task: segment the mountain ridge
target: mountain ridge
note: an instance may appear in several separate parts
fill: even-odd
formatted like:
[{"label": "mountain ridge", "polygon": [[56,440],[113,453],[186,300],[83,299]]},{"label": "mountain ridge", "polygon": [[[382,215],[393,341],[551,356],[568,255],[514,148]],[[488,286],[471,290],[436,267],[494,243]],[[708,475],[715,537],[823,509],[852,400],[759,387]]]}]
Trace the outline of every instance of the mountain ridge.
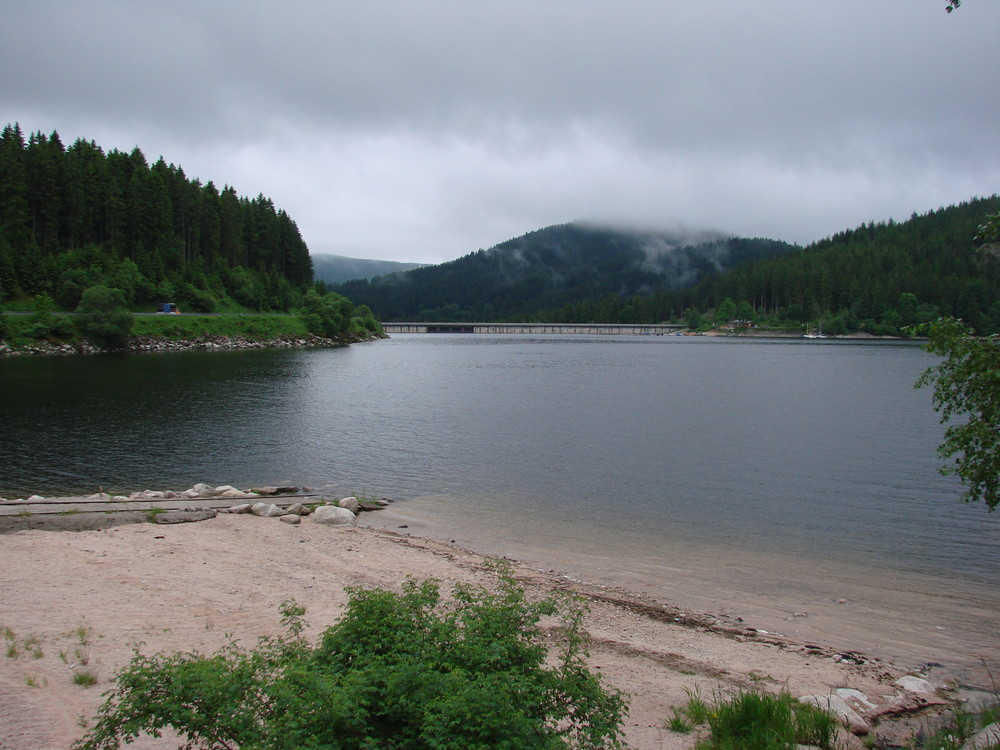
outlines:
[{"label": "mountain ridge", "polygon": [[794,251],[798,247],[777,240],[736,238],[712,231],[669,230],[662,231],[619,228],[588,222],[572,222],[544,227],[442,264],[339,285],[333,290],[370,307],[385,320],[415,319],[470,320],[526,315],[538,309],[605,294],[633,295],[663,288],[680,288],[696,282],[712,271],[720,271],[742,261]]}]

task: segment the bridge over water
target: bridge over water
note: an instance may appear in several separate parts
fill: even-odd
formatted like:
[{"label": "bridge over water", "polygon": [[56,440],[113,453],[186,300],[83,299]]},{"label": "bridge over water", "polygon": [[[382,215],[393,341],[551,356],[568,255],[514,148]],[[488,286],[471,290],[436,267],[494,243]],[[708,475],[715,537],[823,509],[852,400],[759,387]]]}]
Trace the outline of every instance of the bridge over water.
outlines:
[{"label": "bridge over water", "polygon": [[489,323],[401,322],[382,323],[385,333],[455,333],[478,334],[578,334],[613,335],[666,335],[687,328],[678,324],[579,324],[545,323]]}]

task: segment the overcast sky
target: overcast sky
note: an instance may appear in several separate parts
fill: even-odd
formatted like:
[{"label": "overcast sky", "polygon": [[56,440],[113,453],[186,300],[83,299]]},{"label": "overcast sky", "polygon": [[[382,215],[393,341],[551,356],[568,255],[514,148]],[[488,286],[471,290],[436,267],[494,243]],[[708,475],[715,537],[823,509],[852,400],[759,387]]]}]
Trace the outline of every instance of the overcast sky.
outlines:
[{"label": "overcast sky", "polygon": [[233,185],[242,196],[268,195],[296,221],[312,252],[406,261],[441,262],[550,224],[585,219],[658,228],[681,226],[806,243],[870,220],[896,219],[1000,190],[1000,1],[968,0],[949,16],[943,0],[562,0],[307,0],[261,1],[0,0],[0,124],[18,121],[26,132],[57,130],[67,145],[81,136],[109,149],[140,147],[151,162],[161,155],[193,177]]}]

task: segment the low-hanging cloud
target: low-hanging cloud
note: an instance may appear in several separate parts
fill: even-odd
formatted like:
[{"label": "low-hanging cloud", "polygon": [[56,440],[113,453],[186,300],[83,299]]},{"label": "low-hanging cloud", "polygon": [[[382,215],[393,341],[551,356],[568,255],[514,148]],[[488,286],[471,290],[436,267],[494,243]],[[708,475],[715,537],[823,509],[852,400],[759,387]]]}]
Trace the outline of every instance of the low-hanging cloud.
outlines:
[{"label": "low-hanging cloud", "polygon": [[620,6],[591,2],[388,2],[194,3],[153,4],[97,0],[69,4],[41,0],[9,9],[0,31],[0,120],[19,121],[26,130],[59,130],[65,141],[91,137],[106,148],[140,146],[148,156],[181,164],[189,175],[234,185],[242,194],[265,193],[295,218],[313,252],[414,261],[442,261],[549,224],[584,219],[655,227],[675,224],[804,243],[865,221],[897,218],[998,190],[1000,102],[992,93],[1000,82],[1000,59],[993,36],[1000,23],[1000,3],[971,0],[949,16],[937,0],[839,0],[835,3],[717,0],[680,4],[645,0]]}]

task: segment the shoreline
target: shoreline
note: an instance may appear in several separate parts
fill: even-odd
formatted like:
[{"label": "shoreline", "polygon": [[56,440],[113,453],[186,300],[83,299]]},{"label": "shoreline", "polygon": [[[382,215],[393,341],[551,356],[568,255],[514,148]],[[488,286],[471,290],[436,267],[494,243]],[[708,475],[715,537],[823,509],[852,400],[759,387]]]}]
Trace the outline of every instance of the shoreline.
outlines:
[{"label": "shoreline", "polygon": [[198,351],[231,351],[304,348],[339,348],[354,344],[378,340],[382,337],[373,336],[342,341],[312,335],[306,336],[294,336],[282,335],[271,338],[254,338],[239,336],[208,335],[190,338],[175,339],[153,336],[130,337],[128,344],[121,349],[108,349],[94,346],[88,342],[56,343],[49,341],[34,341],[22,348],[14,348],[0,339],[0,358],[18,356],[55,356]]},{"label": "shoreline", "polygon": [[[10,532],[0,546],[0,573],[6,606],[0,624],[22,638],[37,636],[45,655],[36,659],[25,654],[0,662],[0,747],[62,748],[82,732],[77,722],[81,714],[92,714],[114,671],[128,661],[130,641],[146,641],[145,651],[215,650],[230,632],[245,643],[280,632],[277,604],[289,597],[306,606],[310,638],[336,619],[345,601],[344,585],[398,587],[404,574],[441,580],[443,591],[458,582],[488,583],[492,575],[486,563],[492,558],[460,545],[371,526],[324,526],[306,519],[294,527],[271,518],[223,513],[206,521],[176,525],[141,523],[67,533],[55,530],[85,514],[51,515],[49,527]],[[587,600],[592,668],[632,697],[626,735],[634,748],[689,748],[695,736],[673,734],[662,727],[672,707],[686,701],[686,690],[700,690],[703,695],[755,685],[776,689],[785,686],[796,695],[829,694],[844,687],[860,690],[871,704],[859,713],[880,737],[901,736],[946,704],[955,685],[938,669],[919,675],[855,651],[847,653],[758,632],[716,616],[689,611],[623,588],[584,582],[508,559],[530,596],[566,590]],[[59,657],[75,650],[72,633],[81,626],[93,631],[86,653],[100,680],[99,689],[71,685],[68,674],[79,667]],[[906,675],[926,679],[938,692],[918,693],[897,683]],[[136,744],[151,749],[173,744]]]}]

